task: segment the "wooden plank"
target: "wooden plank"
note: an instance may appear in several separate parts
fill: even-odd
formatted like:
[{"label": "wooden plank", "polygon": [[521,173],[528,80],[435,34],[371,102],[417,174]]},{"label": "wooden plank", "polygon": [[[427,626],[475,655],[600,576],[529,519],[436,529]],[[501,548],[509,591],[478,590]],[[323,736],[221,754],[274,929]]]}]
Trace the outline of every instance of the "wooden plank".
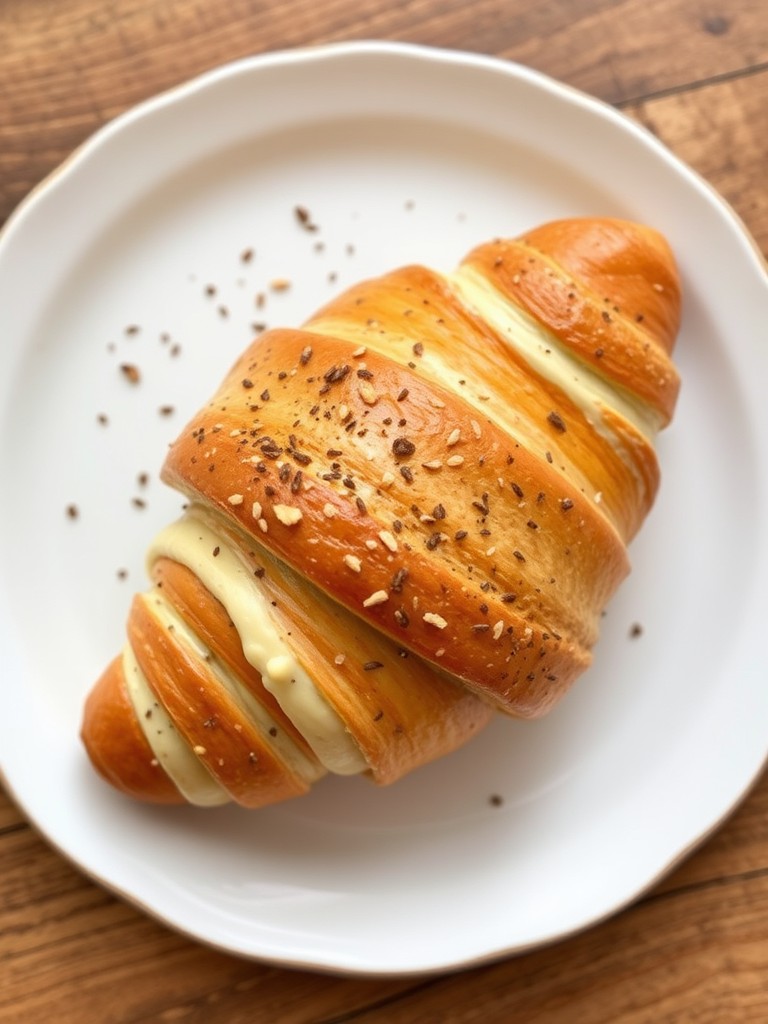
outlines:
[{"label": "wooden plank", "polygon": [[768,942],[768,871],[760,877],[647,901],[622,916],[551,948],[498,964],[438,980],[411,993],[405,1002],[393,1001],[355,1016],[355,1024],[409,1024],[413,1021],[458,1024],[476,1024],[480,1021],[513,1021],[518,1024],[669,1024],[695,1020],[709,1024],[763,1024],[768,1017]]},{"label": "wooden plank", "polygon": [[[631,910],[554,947],[450,977],[395,980],[336,979],[249,963],[205,948],[166,928],[87,881],[27,827],[12,802],[0,792],[0,1023],[165,1021],[298,1024],[335,1021],[454,1024],[514,1020],[516,1024],[652,1024],[758,1022],[768,1019],[765,980],[768,962],[768,778],[764,778],[729,823]],[[768,193],[764,187],[768,153],[768,24],[762,3],[744,0],[717,7],[697,0],[586,0],[534,5],[517,0],[410,0],[402,5],[381,0],[286,0],[256,5],[249,0],[124,0],[118,5],[96,0],[9,0],[0,9],[0,222],[20,198],[97,126],[127,106],[224,60],[263,50],[343,38],[394,38],[507,55],[624,107],[709,180],[743,217],[763,251],[768,253]]]},{"label": "wooden plank", "polygon": [[502,4],[497,0],[429,2],[393,5],[387,0],[362,0],[356,4],[290,0],[265,7],[229,0],[225,17],[219,2],[136,0],[121,5],[117,16],[99,0],[66,0],[60,3],[16,3],[0,7],[0,37],[9,43],[0,48],[0,101],[4,113],[0,136],[0,223],[23,196],[99,126],[125,108],[219,63],[261,51],[340,39],[386,37],[501,54],[532,66],[611,102],[624,102],[712,75],[727,73],[768,61],[768,23],[759,4],[743,3],[737,17],[704,13],[698,0],[655,0],[618,4],[586,0],[544,5]]},{"label": "wooden plank", "polygon": [[[745,944],[744,962],[735,964],[749,992],[764,966],[768,951],[748,937],[764,934],[768,921],[768,782],[765,778],[723,831],[633,909],[556,947],[461,975],[463,990],[454,979],[335,980],[306,972],[287,972],[218,953],[180,936],[87,881],[29,829],[0,835],[0,950],[0,1024],[22,1019],[26,1022],[98,1020],[175,1019],[231,1022],[261,1020],[292,1024],[347,1015],[358,1021],[471,1020],[469,1006],[481,1006],[497,1019],[569,1021],[568,1006],[578,1007],[580,1021],[674,1021],[673,1009],[682,997],[678,984],[699,985],[702,961],[722,973],[732,943]],[[630,1007],[622,1005],[624,982],[636,968],[652,997],[653,1015],[632,1017]],[[434,999],[438,1005],[464,1007],[455,1018],[429,1016]],[[675,944],[680,979],[668,973],[669,948]],[[602,1016],[589,1016],[587,1009],[599,989]],[[251,992],[264,1017],[248,1017]],[[398,1016],[399,997],[409,993],[407,1016]],[[387,1009],[358,1016],[356,1010],[380,1004]],[[120,1012],[115,1016],[114,993],[120,992]],[[525,1017],[538,1005],[544,1017]]]},{"label": "wooden plank", "polygon": [[[0,1024],[41,1024],[147,1020],[196,1019],[199,1012],[208,1020],[259,1020],[295,1024],[346,1014],[413,987],[413,980],[354,979],[343,982],[302,970],[288,972],[213,951],[174,932],[90,883],[49,848],[30,829],[0,836],[0,951]],[[227,1002],[241,1008],[242,1016],[211,1016],[217,1005]],[[244,1007],[257,1007],[259,1016],[249,1016]]]},{"label": "wooden plank", "polygon": [[768,69],[742,78],[718,82],[692,90],[629,106],[626,111],[645,125],[722,194],[744,221],[764,254],[768,253]]},{"label": "wooden plank", "polygon": [[2,781],[0,781],[0,841],[3,834],[7,831],[17,829],[24,826],[24,817],[20,809],[19,809],[3,787]]},{"label": "wooden plank", "polygon": [[766,65],[768,61],[768,19],[760,1],[735,4],[704,4],[699,0],[649,0],[642,2],[540,5],[547,11],[553,8],[558,12],[544,22],[539,15],[534,32],[525,33],[526,17],[522,18],[524,38],[508,42],[502,33],[497,34],[495,44],[505,55],[529,64],[614,104],[621,104]]},{"label": "wooden plank", "polygon": [[721,827],[717,828],[700,849],[683,861],[677,869],[655,887],[654,894],[681,891],[695,886],[710,885],[720,880],[751,876],[768,870],[768,774],[764,774],[741,805]]},{"label": "wooden plank", "polygon": [[745,878],[656,894],[620,916],[550,948],[455,975],[421,979],[336,979],[303,971],[289,972],[216,953],[173,933],[86,882],[29,831],[3,837],[3,869],[0,873],[0,900],[4,910],[0,932],[0,1022],[48,1022],[167,1020],[230,1024],[259,1021],[293,1024],[342,1018],[364,1024],[421,1022],[534,1021],[538,1024],[605,1024],[620,1020],[624,1024],[677,1024],[680,1007],[692,1001],[711,1008],[707,1021],[763,1022],[768,1012],[768,996],[764,984],[768,963],[768,867]]}]

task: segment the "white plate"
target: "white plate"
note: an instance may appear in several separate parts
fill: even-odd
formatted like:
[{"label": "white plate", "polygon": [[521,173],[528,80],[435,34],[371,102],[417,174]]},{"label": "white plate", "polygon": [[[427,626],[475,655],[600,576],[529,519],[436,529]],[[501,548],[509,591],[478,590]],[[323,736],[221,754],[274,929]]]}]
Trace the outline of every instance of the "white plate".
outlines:
[{"label": "white plate", "polygon": [[[729,208],[650,136],[611,109],[523,68],[481,57],[374,42],[271,55],[230,65],[140,107],[106,127],[21,206],[0,242],[0,329],[5,355],[1,387],[0,630],[3,658],[0,734],[3,773],[19,801],[48,839],[90,875],[182,931],[229,951],[279,962],[351,972],[417,972],[452,968],[534,946],[577,930],[627,904],[721,821],[759,772],[768,748],[768,704],[762,636],[766,614],[766,345],[768,287],[758,253]],[[164,448],[249,338],[251,322],[296,323],[344,283],[404,262],[421,260],[448,270],[474,243],[558,216],[593,213],[633,217],[664,230],[680,258],[685,288],[685,319],[678,351],[684,386],[675,423],[660,442],[664,479],[659,502],[633,550],[636,570],[607,615],[595,667],[550,718],[530,725],[500,721],[473,745],[385,791],[361,781],[330,780],[305,799],[262,812],[146,809],[115,794],[90,772],[77,738],[82,701],[96,675],[120,646],[130,594],[143,586],[142,553],[154,530],[176,515],[181,500],[156,483]],[[279,276],[293,285],[255,309],[254,296]],[[295,218],[295,206],[306,206],[320,230],[308,233]],[[138,388],[124,381],[118,365],[131,362],[142,370]]]}]

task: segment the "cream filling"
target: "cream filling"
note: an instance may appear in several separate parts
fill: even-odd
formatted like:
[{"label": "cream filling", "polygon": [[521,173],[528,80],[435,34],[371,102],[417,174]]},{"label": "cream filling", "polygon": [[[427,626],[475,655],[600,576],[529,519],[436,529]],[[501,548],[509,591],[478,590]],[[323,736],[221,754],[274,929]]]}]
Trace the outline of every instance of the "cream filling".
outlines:
[{"label": "cream filling", "polygon": [[534,371],[564,391],[602,435],[622,454],[623,448],[612,431],[605,424],[602,417],[602,407],[611,408],[631,424],[651,443],[661,427],[661,419],[650,406],[617,389],[564,348],[558,338],[522,309],[505,297],[481,273],[469,266],[463,266],[448,278],[468,306],[475,309],[494,330],[521,354]]},{"label": "cream filling", "polygon": [[155,757],[183,796],[189,803],[200,806],[216,806],[230,801],[229,796],[194,753],[186,741],[176,730],[168,714],[156,698],[146,678],[139,665],[131,646],[127,645],[123,652],[123,667],[127,691],[138,721]]},{"label": "cream filling", "polygon": [[197,658],[205,663],[218,684],[230,696],[245,718],[257,726],[264,736],[270,735],[269,742],[278,756],[293,772],[311,783],[323,774],[322,768],[314,761],[309,759],[284,731],[267,710],[227,666],[216,657],[171,605],[163,595],[155,592],[152,597],[153,613],[164,627],[172,630],[176,640],[192,649]]},{"label": "cream filling", "polygon": [[323,766],[335,774],[355,774],[367,770],[367,764],[360,750],[339,716],[320,692],[281,636],[272,616],[269,603],[237,549],[220,534],[207,525],[191,508],[184,516],[161,532],[151,544],[147,558],[150,567],[159,557],[167,557],[188,567],[226,609],[240,637],[245,658],[261,674],[265,688],[275,697],[284,712],[303,736]]}]

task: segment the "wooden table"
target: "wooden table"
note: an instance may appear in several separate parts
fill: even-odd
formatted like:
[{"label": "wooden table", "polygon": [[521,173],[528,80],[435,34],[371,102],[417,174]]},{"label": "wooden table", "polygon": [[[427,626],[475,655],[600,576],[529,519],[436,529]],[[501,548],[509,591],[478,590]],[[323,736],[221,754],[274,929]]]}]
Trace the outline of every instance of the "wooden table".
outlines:
[{"label": "wooden table", "polygon": [[[551,948],[454,975],[421,979],[345,979],[281,970],[220,954],[181,937],[90,883],[41,840],[9,798],[0,793],[0,1022],[130,1022],[136,1021],[277,1022],[493,1022],[670,1024],[688,1021],[729,1023],[768,1021],[768,780],[763,779],[726,825],[669,877],[621,915]],[[768,15],[761,0],[558,0],[542,5],[523,0],[259,0],[5,0],[0,5],[0,222],[26,193],[97,127],[135,102],[224,61],[258,52],[340,39],[389,38],[495,54],[525,63],[609,101],[642,122],[724,194],[745,221],[764,253],[768,249]]]}]

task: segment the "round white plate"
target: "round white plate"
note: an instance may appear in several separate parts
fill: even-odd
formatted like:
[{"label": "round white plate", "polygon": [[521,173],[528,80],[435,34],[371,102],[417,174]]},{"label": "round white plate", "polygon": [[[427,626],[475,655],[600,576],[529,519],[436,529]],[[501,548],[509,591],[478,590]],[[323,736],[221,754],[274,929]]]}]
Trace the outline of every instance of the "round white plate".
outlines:
[{"label": "round white plate", "polygon": [[[50,841],[90,875],[173,926],[226,950],[271,961],[351,972],[419,972],[455,968],[559,938],[625,906],[719,823],[759,773],[768,745],[768,699],[762,638],[766,613],[766,382],[768,287],[758,252],[733,214],[715,194],[650,136],[610,108],[521,67],[483,57],[373,42],[270,55],[221,68],[108,124],[20,207],[0,241],[1,426],[0,599],[2,773],[19,801]],[[594,667],[549,719],[527,724],[500,720],[471,746],[383,791],[361,780],[328,780],[307,798],[261,812],[140,807],[110,790],[91,772],[77,738],[82,702],[96,675],[120,647],[131,593],[144,587],[142,554],[154,531],[177,514],[181,500],[156,480],[167,443],[209,393],[258,323],[296,324],[335,291],[361,277],[413,260],[449,270],[469,247],[493,236],[518,233],[550,217],[613,214],[652,223],[665,233],[679,256],[685,288],[685,316],[678,352],[684,385],[675,422],[660,442],[664,481],[656,508],[633,549],[634,573],[607,613]],[[119,368],[128,363],[141,372],[134,386]],[[299,222],[298,206],[306,210],[316,231]]]}]

